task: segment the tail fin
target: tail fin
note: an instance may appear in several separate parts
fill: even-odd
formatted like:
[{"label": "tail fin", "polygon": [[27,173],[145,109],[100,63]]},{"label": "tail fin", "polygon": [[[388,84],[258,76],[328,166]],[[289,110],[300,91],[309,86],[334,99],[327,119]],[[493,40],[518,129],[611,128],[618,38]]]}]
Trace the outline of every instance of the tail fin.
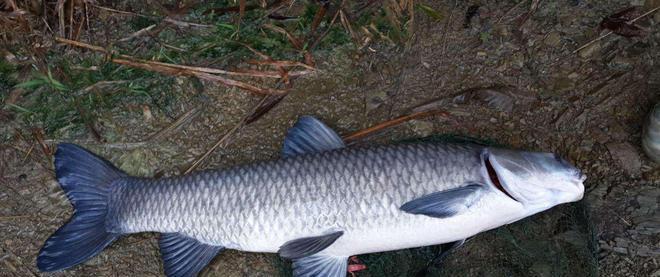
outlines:
[{"label": "tail fin", "polygon": [[57,230],[45,243],[37,259],[37,265],[40,271],[56,271],[71,267],[83,262],[96,255],[121,235],[119,234],[106,232],[105,220],[108,209],[108,196],[112,182],[127,175],[102,158],[74,144],[59,144],[55,156],[55,165],[56,175],[61,187],[74,207],[74,213],[68,222]]}]

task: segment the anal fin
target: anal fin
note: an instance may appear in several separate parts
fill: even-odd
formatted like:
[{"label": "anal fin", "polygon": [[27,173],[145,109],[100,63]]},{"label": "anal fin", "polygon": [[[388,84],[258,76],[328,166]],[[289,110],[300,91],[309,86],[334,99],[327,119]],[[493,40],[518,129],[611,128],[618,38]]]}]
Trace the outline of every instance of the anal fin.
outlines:
[{"label": "anal fin", "polygon": [[293,277],[316,277],[320,276],[327,277],[345,277],[346,275],[348,263],[348,257],[330,256],[319,254],[293,260]]},{"label": "anal fin", "polygon": [[195,239],[176,233],[165,233],[161,235],[159,243],[163,261],[165,274],[170,277],[175,276],[195,276],[220,252],[225,248],[221,246],[210,245],[202,243]]}]

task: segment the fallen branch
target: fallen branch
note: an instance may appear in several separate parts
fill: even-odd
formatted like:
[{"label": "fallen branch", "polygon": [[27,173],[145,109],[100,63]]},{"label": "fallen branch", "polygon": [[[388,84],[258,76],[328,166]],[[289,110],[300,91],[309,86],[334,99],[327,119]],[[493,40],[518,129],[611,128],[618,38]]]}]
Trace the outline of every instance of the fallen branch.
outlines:
[{"label": "fallen branch", "polygon": [[295,36],[285,29],[281,27],[270,24],[264,24],[263,27],[278,33],[283,34],[285,35],[294,48],[298,50],[302,50],[303,48],[303,44],[301,40]]},{"label": "fallen branch", "polygon": [[[182,65],[152,61],[144,60],[122,54],[118,54],[116,58],[110,57],[109,60],[114,63],[130,66],[169,75],[180,76],[178,75],[195,76],[202,79],[219,82],[231,87],[236,87],[256,93],[261,94],[284,94],[286,91],[274,89],[261,88],[239,81],[219,76],[213,74],[220,74],[234,76],[273,78],[283,79],[284,75],[278,71],[258,71],[254,70],[232,71],[210,68]],[[103,53],[107,55],[112,55],[112,53],[102,47],[58,37],[54,38],[58,42],[92,50]],[[286,76],[299,76],[311,73],[314,70],[304,70],[288,72]]]},{"label": "fallen branch", "polygon": [[129,82],[131,81],[125,80],[116,80],[112,81],[100,81],[93,84],[81,90],[81,92],[85,92],[86,93],[91,91],[97,88],[105,86],[113,85],[117,85],[124,84]]},{"label": "fallen branch", "polygon": [[354,142],[361,139],[383,130],[403,123],[410,120],[422,118],[431,116],[436,115],[449,116],[448,112],[440,110],[432,110],[430,111],[426,111],[418,112],[403,116],[390,120],[381,123],[376,125],[353,133],[349,135],[343,137],[344,142],[349,143]]},{"label": "fallen branch", "polygon": [[169,125],[150,136],[144,142],[149,142],[158,141],[163,139],[167,137],[172,133],[177,130],[181,129],[185,124],[189,123],[196,117],[201,113],[202,109],[195,107],[188,111],[182,115]]},{"label": "fallen branch", "polygon": [[[587,47],[594,43],[599,41],[607,37],[613,33],[612,31],[608,31],[607,33],[597,38],[592,40],[573,51],[572,54],[574,54]],[[655,12],[660,9],[660,5],[659,7],[654,8],[643,14],[627,22],[627,24],[631,24],[642,18],[643,18]]]},{"label": "fallen branch", "polygon": [[153,25],[149,25],[149,26],[139,30],[126,37],[119,40],[117,41],[120,42],[128,41],[130,40],[143,35],[147,33],[158,25],[154,24],[151,24]]},{"label": "fallen branch", "polygon": [[[316,70],[315,68],[304,63],[293,61],[271,60],[249,60],[246,62],[250,64],[261,65],[269,65],[279,67],[293,67],[297,66],[304,67],[310,70]],[[290,72],[289,75],[291,75],[296,72]],[[295,74],[292,75],[295,76]]]},{"label": "fallen branch", "polygon": [[211,74],[200,72],[192,72],[193,76],[195,76],[201,79],[220,82],[228,86],[241,88],[242,89],[247,90],[254,93],[268,95],[282,95],[287,93],[287,91],[283,90],[276,89],[260,88],[249,84],[234,80]]},{"label": "fallen branch", "polygon": [[149,16],[133,12],[125,11],[118,10],[114,9],[93,4],[90,4],[91,6],[101,10],[104,10],[109,12],[121,14],[146,18],[153,19],[161,19],[166,22],[182,27],[195,27],[208,28],[212,28],[215,26],[210,25],[195,23],[177,20],[170,17],[160,18],[161,17]]},{"label": "fallen branch", "polygon": [[255,112],[259,110],[259,109],[269,97],[266,96],[253,108],[251,112],[244,117],[231,129],[226,133],[209,149],[201,156],[193,162],[183,174],[187,174],[195,170],[206,158],[218,148],[220,147],[225,148],[229,143],[229,139],[239,130],[247,124],[251,123],[249,120]]}]

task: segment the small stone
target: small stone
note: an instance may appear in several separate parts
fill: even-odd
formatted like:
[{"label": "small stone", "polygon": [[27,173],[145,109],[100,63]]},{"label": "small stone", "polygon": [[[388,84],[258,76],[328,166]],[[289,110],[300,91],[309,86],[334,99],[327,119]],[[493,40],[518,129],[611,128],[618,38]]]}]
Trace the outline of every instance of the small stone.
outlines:
[{"label": "small stone", "polygon": [[638,176],[641,171],[641,160],[637,150],[631,144],[626,142],[627,143],[610,143],[606,145],[609,152],[612,158],[617,161],[626,173],[633,176]]},{"label": "small stone", "polygon": [[660,269],[657,270],[650,275],[650,277],[660,277]]},{"label": "small stone", "polygon": [[628,248],[630,245],[630,241],[624,238],[615,238],[616,245],[619,247]]},{"label": "small stone", "polygon": [[434,130],[433,125],[431,122],[418,120],[411,120],[410,123],[413,131],[417,136],[421,137],[425,137],[430,136],[433,132]]},{"label": "small stone", "polygon": [[589,59],[596,58],[600,53],[601,49],[601,45],[599,41],[591,44],[580,50],[578,53],[579,56],[584,59]]},{"label": "small stone", "polygon": [[589,139],[586,139],[582,141],[579,148],[580,148],[581,151],[586,152],[591,152],[593,148],[594,144],[594,141]]},{"label": "small stone", "polygon": [[561,37],[560,33],[556,31],[552,31],[545,37],[544,41],[543,41],[545,45],[552,47],[556,47],[560,46],[561,42]]},{"label": "small stone", "polygon": [[148,122],[154,120],[153,115],[148,105],[142,105],[143,116],[145,120],[146,121]]},{"label": "small stone", "polygon": [[627,71],[632,69],[633,68],[632,61],[630,58],[624,57],[620,55],[616,55],[608,64],[609,67],[616,70]]},{"label": "small stone", "polygon": [[531,269],[535,274],[536,272],[535,276],[541,276],[543,277],[548,276],[553,276],[553,271],[554,271],[552,266],[546,263],[541,262],[537,262],[531,266]]},{"label": "small stone", "polygon": [[644,2],[644,10],[650,10],[652,9],[660,6],[660,0],[647,0],[645,1]]},{"label": "small stone", "polygon": [[380,90],[367,96],[366,107],[366,111],[371,111],[378,108],[379,107],[385,102],[388,97],[386,92],[382,90]]},{"label": "small stone", "polygon": [[623,254],[628,254],[628,252],[626,248],[620,247],[612,247],[612,251]]},{"label": "small stone", "polygon": [[656,248],[652,248],[648,246],[644,245],[643,245],[633,251],[639,256],[647,257],[651,257],[660,255],[660,249]]},{"label": "small stone", "polygon": [[660,167],[657,167],[649,171],[644,172],[642,177],[652,183],[660,183]]},{"label": "small stone", "polygon": [[511,63],[514,67],[518,68],[522,68],[524,65],[526,58],[525,60],[524,54],[523,54],[519,52],[513,55],[511,59]]},{"label": "small stone", "polygon": [[579,76],[580,75],[576,72],[572,72],[574,73],[570,73],[568,76],[569,79],[577,79]]},{"label": "small stone", "polygon": [[575,86],[574,81],[569,78],[565,77],[559,77],[554,79],[553,84],[553,89],[558,92],[564,92],[573,89]]}]

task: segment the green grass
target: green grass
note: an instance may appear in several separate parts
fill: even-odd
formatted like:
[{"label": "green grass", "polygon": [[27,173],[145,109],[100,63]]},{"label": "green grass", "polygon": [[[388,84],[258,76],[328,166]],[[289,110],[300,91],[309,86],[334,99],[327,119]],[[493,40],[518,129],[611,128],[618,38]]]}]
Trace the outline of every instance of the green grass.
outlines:
[{"label": "green grass", "polygon": [[[47,55],[46,62],[49,66],[48,70],[35,71],[29,78],[18,81],[7,77],[17,69],[5,63],[0,63],[0,88],[20,87],[28,91],[19,102],[7,106],[27,125],[43,128],[48,136],[55,137],[84,135],[86,124],[106,114],[128,113],[126,106],[137,105],[148,105],[154,110],[167,113],[183,95],[175,89],[174,77],[109,63],[101,54],[76,49],[67,52],[54,48]],[[152,40],[145,36],[129,41],[104,46],[117,53],[132,55],[144,59],[181,64],[199,64],[222,68],[232,68],[249,59],[259,59],[256,55],[241,44],[245,44],[277,60],[303,60],[303,51],[295,49],[285,35],[265,28],[264,24],[271,24],[285,29],[304,43],[303,50],[310,48],[308,38],[314,17],[319,8],[315,1],[308,0],[295,3],[300,6],[298,19],[281,21],[268,19],[263,9],[248,10],[238,25],[238,13],[231,13],[219,16],[202,14],[209,8],[238,5],[235,1],[220,1],[206,2],[195,7],[182,20],[210,24],[214,28],[181,28],[166,27]],[[351,37],[337,20],[327,34],[312,52],[317,60],[334,59],[339,55],[347,55],[346,49],[355,49]],[[369,12],[364,12],[354,23],[354,29],[372,24],[382,33],[395,39],[405,36],[405,30],[399,30],[391,25],[386,10],[372,7]],[[127,18],[126,25],[118,26],[118,34],[131,33],[160,22],[156,16]],[[86,88],[99,82],[123,80],[128,82],[85,92]],[[328,19],[332,16],[329,11],[321,22],[315,36],[319,35],[327,29]],[[99,70],[79,70],[94,66]],[[93,44],[104,44],[99,42],[88,41]],[[182,49],[178,51],[170,46]]]},{"label": "green grass", "polygon": [[[16,68],[12,65],[4,60],[5,59],[0,59],[0,91],[8,92],[16,83],[15,77],[11,76],[16,72]],[[0,93],[0,98],[3,103],[7,93]]]},{"label": "green grass", "polygon": [[[165,76],[145,71],[128,68],[109,63],[105,63],[99,58],[92,58],[70,61],[53,55],[51,59],[56,66],[44,73],[35,72],[31,78],[17,85],[29,91],[20,103],[11,107],[28,125],[42,127],[48,135],[62,135],[61,131],[77,134],[84,131],[85,123],[100,115],[113,110],[124,111],[126,106],[146,104],[152,106],[166,108],[174,103],[179,96],[170,92],[174,77]],[[88,90],[84,90],[102,81],[120,81],[128,81],[125,83]],[[93,64],[98,65],[98,70],[92,71],[71,69],[74,64],[84,67]]]}]

